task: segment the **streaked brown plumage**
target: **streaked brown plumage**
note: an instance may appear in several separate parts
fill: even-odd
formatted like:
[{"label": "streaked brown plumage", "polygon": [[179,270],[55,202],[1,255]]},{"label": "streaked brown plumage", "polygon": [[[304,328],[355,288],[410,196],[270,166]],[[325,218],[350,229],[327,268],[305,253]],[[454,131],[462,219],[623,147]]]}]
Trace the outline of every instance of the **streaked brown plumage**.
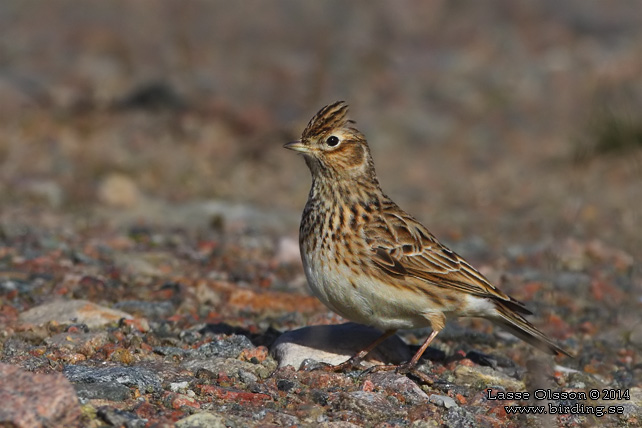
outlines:
[{"label": "streaked brown plumage", "polygon": [[496,288],[481,274],[458,255],[443,245],[422,225],[399,207],[381,191],[366,139],[347,118],[348,106],[341,101],[323,108],[312,118],[303,132],[301,140],[286,144],[286,148],[302,153],[312,174],[312,185],[302,218],[300,230],[300,248],[307,279],[314,294],[333,311],[350,320],[376,327],[385,332],[379,340],[345,363],[356,365],[366,354],[398,329],[432,326],[433,332],[410,362],[404,366],[405,370],[412,368],[430,343],[442,328],[449,317],[467,316],[487,318],[534,346],[549,353],[570,355],[539,331],[521,315],[532,314],[524,305]]}]

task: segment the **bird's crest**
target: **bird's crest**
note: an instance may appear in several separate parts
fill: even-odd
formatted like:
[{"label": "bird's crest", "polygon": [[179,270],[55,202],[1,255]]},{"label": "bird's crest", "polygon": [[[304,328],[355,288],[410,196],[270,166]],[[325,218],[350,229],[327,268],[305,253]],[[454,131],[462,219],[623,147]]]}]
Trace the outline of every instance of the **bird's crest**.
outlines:
[{"label": "bird's crest", "polygon": [[316,136],[325,134],[334,129],[345,127],[349,124],[353,124],[354,122],[347,119],[348,105],[343,101],[338,101],[323,108],[310,120],[302,135],[303,139],[307,139]]}]

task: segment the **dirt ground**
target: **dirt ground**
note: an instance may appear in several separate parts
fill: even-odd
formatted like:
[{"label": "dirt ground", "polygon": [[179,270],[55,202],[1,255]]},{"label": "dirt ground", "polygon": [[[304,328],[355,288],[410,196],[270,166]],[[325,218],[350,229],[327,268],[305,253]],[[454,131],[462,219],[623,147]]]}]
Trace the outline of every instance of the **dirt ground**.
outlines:
[{"label": "dirt ground", "polygon": [[[186,350],[202,345],[183,336],[200,325],[226,325],[226,329],[200,333],[206,341],[225,340],[233,333],[248,336],[255,347],[250,359],[274,371],[272,356],[262,354],[283,331],[311,324],[340,322],[308,295],[296,247],[299,217],[309,191],[309,174],[303,160],[282,148],[283,143],[297,138],[314,112],[337,99],[350,103],[350,116],[368,139],[384,191],[506,291],[532,308],[536,324],[578,356],[574,359],[557,359],[550,374],[560,388],[580,389],[591,383],[633,393],[625,414],[597,420],[616,426],[636,426],[642,419],[642,120],[642,4],[636,1],[373,1],[224,1],[90,2],[51,0],[45,3],[4,0],[0,5],[0,329],[0,361],[39,374],[62,373],[81,391],[66,367],[107,361],[130,366],[168,356],[140,345],[165,346],[161,327],[170,324],[174,347]],[[163,426],[205,409],[226,417],[227,426],[328,424],[446,426],[537,426],[553,420],[496,413],[488,421],[479,383],[439,392],[457,401],[457,411],[441,403],[405,400],[392,411],[360,412],[362,394],[376,394],[368,382],[339,375],[323,381],[306,377],[306,387],[280,388],[298,375],[283,369],[256,381],[207,381],[183,364],[200,407],[175,405],[164,383],[148,396],[143,390],[126,399],[79,400],[83,413],[73,422],[84,426],[119,425],[109,411],[130,412],[130,426]],[[23,312],[56,299],[83,299],[107,308],[119,308],[149,323],[144,327],[111,326],[106,341],[61,354],[53,337],[68,327],[48,325],[46,333],[20,319]],[[460,372],[458,354],[472,367],[484,366],[473,352],[509,357],[520,370],[528,366],[529,346],[508,341],[485,323],[460,321],[434,347],[445,355],[425,370],[443,377]],[[247,399],[257,407],[229,407],[239,396],[211,394],[214,386],[270,396],[269,414],[251,419],[264,398]],[[596,420],[584,415],[557,416],[552,424],[590,427]],[[134,358],[119,359],[100,348],[107,345],[130,349]],[[402,337],[415,346],[426,332],[408,332]],[[308,405],[320,414],[314,423],[304,417]],[[172,307],[144,306],[170,299]],[[575,381],[562,367],[587,377]],[[311,384],[327,398],[314,399]],[[335,401],[331,388],[345,389]],[[141,399],[154,407],[140,410]]]}]

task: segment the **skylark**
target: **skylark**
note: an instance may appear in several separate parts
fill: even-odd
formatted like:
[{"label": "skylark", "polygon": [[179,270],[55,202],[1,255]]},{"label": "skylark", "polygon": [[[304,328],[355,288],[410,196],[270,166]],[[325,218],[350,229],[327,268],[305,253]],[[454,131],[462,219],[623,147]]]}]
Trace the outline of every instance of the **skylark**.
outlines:
[{"label": "skylark", "polygon": [[384,332],[380,338],[337,368],[356,366],[374,348],[398,330],[430,326],[432,332],[411,360],[396,369],[410,371],[451,317],[480,317],[487,318],[533,346],[548,353],[571,355],[543,334],[522,316],[532,314],[523,304],[498,289],[460,256],[442,244],[421,224],[398,206],[381,190],[365,136],[354,127],[354,122],[347,119],[348,106],[343,102],[336,102],[323,108],[312,118],[303,132],[301,140],[288,143],[283,147],[302,153],[312,175],[312,185],[300,225],[300,249],[305,273],[313,293],[330,309],[343,317],[358,323],[374,326]]}]

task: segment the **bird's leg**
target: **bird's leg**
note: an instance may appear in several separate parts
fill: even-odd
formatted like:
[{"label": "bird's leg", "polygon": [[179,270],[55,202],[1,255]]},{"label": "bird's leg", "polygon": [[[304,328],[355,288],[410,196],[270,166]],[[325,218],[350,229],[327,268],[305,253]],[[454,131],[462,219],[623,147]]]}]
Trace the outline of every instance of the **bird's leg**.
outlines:
[{"label": "bird's leg", "polygon": [[426,340],[412,358],[411,360],[396,367],[396,372],[402,374],[406,374],[414,370],[414,368],[420,358],[431,343],[441,330],[434,329]]},{"label": "bird's leg", "polygon": [[420,348],[415,354],[410,361],[403,363],[399,365],[382,365],[373,367],[367,371],[369,372],[388,371],[394,370],[398,373],[402,374],[406,374],[414,369],[418,361],[428,347],[440,331],[441,330],[433,330],[433,331]]},{"label": "bird's leg", "polygon": [[329,371],[341,372],[351,368],[361,369],[361,361],[375,348],[394,334],[395,334],[396,330],[387,330],[383,334],[370,344],[362,350],[343,363],[336,365],[327,367]]},{"label": "bird's leg", "polygon": [[433,312],[425,315],[430,322],[433,331],[426,340],[410,361],[400,365],[396,371],[397,373],[404,374],[411,372],[426,382],[425,376],[421,376],[419,372],[414,369],[418,361],[428,347],[434,339],[445,326],[446,318],[442,312]]},{"label": "bird's leg", "polygon": [[383,371],[395,371],[395,373],[404,374],[410,373],[421,380],[423,382],[429,385],[433,385],[433,380],[424,373],[414,369],[417,363],[430,344],[444,327],[446,323],[446,319],[443,314],[432,314],[428,317],[432,326],[432,331],[421,347],[409,361],[397,366],[378,366],[372,367],[363,373],[373,373]]},{"label": "bird's leg", "polygon": [[424,343],[415,354],[410,361],[404,363],[397,366],[396,373],[402,374],[406,374],[410,373],[414,376],[418,378],[427,385],[431,385],[435,382],[426,374],[415,369],[417,363],[430,344],[433,340],[438,335],[441,330],[439,330],[433,330],[428,337]]}]

